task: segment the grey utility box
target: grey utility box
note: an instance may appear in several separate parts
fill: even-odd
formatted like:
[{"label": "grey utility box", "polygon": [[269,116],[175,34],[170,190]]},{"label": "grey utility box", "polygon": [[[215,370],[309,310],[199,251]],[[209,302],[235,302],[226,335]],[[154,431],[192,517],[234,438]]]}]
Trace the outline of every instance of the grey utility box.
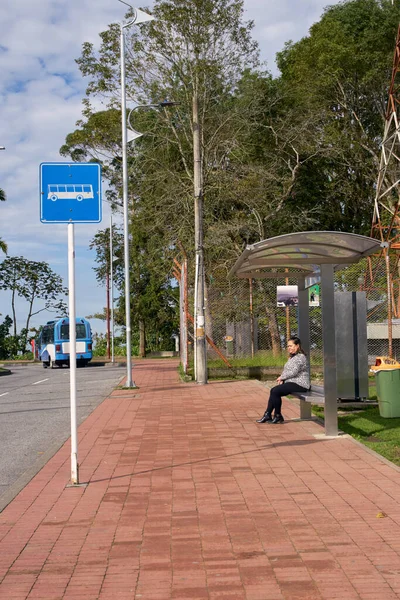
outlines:
[{"label": "grey utility box", "polygon": [[360,399],[368,397],[368,363],[367,340],[367,305],[365,292],[335,292],[336,349],[337,361],[337,397],[341,399]]}]

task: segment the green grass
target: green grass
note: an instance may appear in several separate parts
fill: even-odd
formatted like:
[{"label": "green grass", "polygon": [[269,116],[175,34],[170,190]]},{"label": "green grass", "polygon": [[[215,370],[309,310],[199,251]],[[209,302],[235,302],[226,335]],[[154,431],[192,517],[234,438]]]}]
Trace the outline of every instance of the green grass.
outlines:
[{"label": "green grass", "polygon": [[[288,355],[285,351],[277,355],[273,355],[272,351],[258,351],[254,357],[245,357],[235,358],[227,356],[227,359],[232,366],[236,368],[245,367],[270,367],[278,369],[282,368],[288,359]],[[208,359],[208,368],[226,368],[226,365],[221,358]],[[322,366],[322,361],[312,360],[311,367],[316,366]]]},{"label": "green grass", "polygon": [[[395,464],[400,466],[400,418],[384,418],[380,416],[378,407],[361,407],[361,405],[359,410],[352,407],[338,407],[338,423],[339,429],[343,431]],[[324,408],[319,406],[314,406],[312,410],[315,415],[323,419],[324,415]],[[376,399],[376,397],[371,389],[370,399]]]},{"label": "green grass", "polygon": [[141,388],[138,386],[131,386],[120,385],[116,386],[116,389],[121,390],[138,390]]},{"label": "green grass", "polygon": [[[274,367],[281,368],[287,360],[287,356],[283,354],[280,356],[274,356],[270,353],[261,354],[259,352],[256,356],[252,357],[235,358],[227,357],[228,362],[235,368],[246,367]],[[207,364],[209,368],[226,368],[226,365],[222,359],[209,359]]]}]

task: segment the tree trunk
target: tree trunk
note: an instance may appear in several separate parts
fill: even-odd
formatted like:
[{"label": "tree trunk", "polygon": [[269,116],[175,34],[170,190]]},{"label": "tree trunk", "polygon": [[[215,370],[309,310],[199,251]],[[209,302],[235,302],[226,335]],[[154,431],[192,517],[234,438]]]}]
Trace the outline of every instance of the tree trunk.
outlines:
[{"label": "tree trunk", "polygon": [[281,344],[278,324],[274,308],[266,305],[265,310],[266,310],[266,314],[268,318],[269,332],[271,339],[271,343],[272,351],[274,356],[278,356],[281,352]]},{"label": "tree trunk", "polygon": [[145,328],[145,324],[143,320],[139,320],[139,355],[141,358],[145,358],[146,354],[146,343]]},{"label": "tree trunk", "polygon": [[209,291],[206,281],[204,281],[204,295],[205,317],[205,329],[206,333],[210,339],[213,339],[213,328],[212,315],[210,309],[210,304],[208,299]]},{"label": "tree trunk", "polygon": [[27,342],[29,329],[30,320],[32,316],[33,309],[34,297],[31,297],[31,299],[29,305],[29,310],[25,327],[26,331],[25,339],[23,343],[23,347],[25,348]]}]

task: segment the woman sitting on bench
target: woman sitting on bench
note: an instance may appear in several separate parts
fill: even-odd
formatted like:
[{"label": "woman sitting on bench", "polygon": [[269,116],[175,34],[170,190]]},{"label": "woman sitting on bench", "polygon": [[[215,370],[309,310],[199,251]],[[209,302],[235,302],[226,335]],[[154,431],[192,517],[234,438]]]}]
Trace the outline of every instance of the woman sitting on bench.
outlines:
[{"label": "woman sitting on bench", "polygon": [[[282,397],[295,392],[303,392],[309,390],[310,386],[309,367],[305,354],[301,347],[301,342],[298,337],[292,336],[288,341],[287,347],[290,357],[285,365],[281,375],[276,380],[278,384],[270,390],[270,395],[265,413],[261,418],[256,421],[259,423],[264,423],[268,422],[272,424],[284,423],[284,419],[281,413]],[[271,415],[274,410],[274,416]]]}]

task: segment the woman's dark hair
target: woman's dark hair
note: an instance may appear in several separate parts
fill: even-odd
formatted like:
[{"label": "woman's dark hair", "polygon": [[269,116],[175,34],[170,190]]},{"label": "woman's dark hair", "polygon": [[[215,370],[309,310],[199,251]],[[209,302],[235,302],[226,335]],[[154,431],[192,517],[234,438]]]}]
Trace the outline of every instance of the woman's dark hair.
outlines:
[{"label": "woman's dark hair", "polygon": [[291,336],[288,341],[290,341],[289,340],[294,342],[294,344],[299,346],[298,353],[304,354],[305,356],[305,353],[301,346],[301,341],[299,337],[295,336]]}]

